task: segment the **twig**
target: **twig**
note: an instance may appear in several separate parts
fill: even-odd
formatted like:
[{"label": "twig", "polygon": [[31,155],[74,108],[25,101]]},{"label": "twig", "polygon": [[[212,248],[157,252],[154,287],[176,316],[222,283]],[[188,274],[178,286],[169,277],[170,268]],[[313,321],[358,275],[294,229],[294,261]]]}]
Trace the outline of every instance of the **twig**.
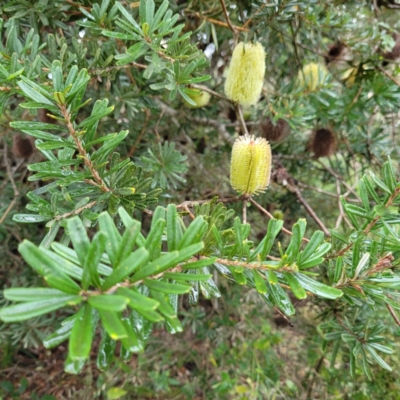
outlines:
[{"label": "twig", "polygon": [[247,222],[247,204],[248,200],[246,198],[244,201],[243,199],[242,216],[243,224],[246,224]]},{"label": "twig", "polygon": [[142,64],[134,62],[133,62],[126,65],[120,66],[117,65],[103,68],[95,69],[90,69],[88,72],[91,74],[98,75],[102,73],[109,72],[114,70],[127,69],[133,67],[141,68],[142,69],[146,69],[147,67],[147,65]]},{"label": "twig", "polygon": [[252,17],[247,20],[243,25],[242,27],[243,29],[247,28],[247,26],[251,23],[254,18],[267,4],[268,3],[263,3],[258,9],[252,16]]},{"label": "twig", "polygon": [[[271,219],[275,219],[272,214],[271,214],[264,208],[252,198],[249,198],[249,201],[254,205],[263,213],[269,217]],[[282,226],[282,231],[286,233],[286,234],[293,235],[293,233],[287,229],[283,227]],[[306,242],[310,242],[308,241],[310,240],[304,237],[303,238],[302,240]]]},{"label": "twig", "polygon": [[232,104],[232,101],[227,98],[223,95],[211,89],[204,85],[194,84],[189,85],[194,88],[205,91],[216,97],[229,103]]},{"label": "twig", "polygon": [[70,134],[74,141],[80,155],[84,161],[85,164],[90,171],[95,181],[91,181],[104,192],[108,192],[112,191],[106,186],[106,184],[100,176],[98,172],[95,168],[92,162],[83,146],[81,140],[80,142],[79,136],[74,127],[71,121],[71,116],[67,109],[65,105],[59,105],[60,110],[65,120]]},{"label": "twig", "polygon": [[379,66],[377,68],[387,77],[391,80],[398,86],[400,87],[400,82],[399,82],[390,74],[383,68]]},{"label": "twig", "polygon": [[321,161],[319,159],[318,162],[324,168],[332,175],[342,183],[361,203],[361,199],[360,198],[353,188],[349,185],[347,183],[343,178],[332,169]]},{"label": "twig", "polygon": [[299,202],[301,203],[308,213],[322,230],[327,237],[331,236],[329,231],[325,226],[324,224],[319,218],[312,208],[307,202],[302,195],[301,191],[300,190],[296,185],[292,185],[289,183],[286,184],[287,188],[293,193],[294,193]]},{"label": "twig", "polygon": [[393,309],[392,306],[387,303],[385,303],[391,315],[398,326],[400,326],[400,320]]},{"label": "twig", "polygon": [[[202,19],[211,23],[215,25],[217,25],[225,27],[231,29],[227,23],[211,18],[205,16],[197,12],[194,12],[189,14],[194,15],[200,19]],[[242,27],[237,26],[233,26],[234,29],[238,31],[247,32],[249,31],[249,29]]]},{"label": "twig", "polygon": [[241,129],[243,134],[247,134],[248,135],[249,133],[244,119],[241,107],[239,104],[236,104],[235,107],[236,114],[240,124]]},{"label": "twig", "polygon": [[68,217],[80,214],[81,212],[94,206],[97,202],[97,200],[94,201],[83,206],[75,210],[61,215],[57,215],[54,219],[57,221],[61,220],[62,219],[68,218]]},{"label": "twig", "polygon": [[[177,208],[193,207],[197,204],[198,205],[200,205],[210,201],[213,199],[207,199],[203,200],[186,201],[177,206]],[[221,203],[225,203],[236,202],[244,200],[246,198],[247,200],[247,197],[243,196],[238,196],[240,197],[235,197],[223,199],[217,199],[217,202]]]},{"label": "twig", "polygon": [[142,129],[139,135],[134,144],[129,151],[127,155],[128,159],[129,158],[133,155],[137,148],[147,128],[148,122],[149,122],[149,118],[151,114],[149,109],[146,108],[145,111],[145,121]]},{"label": "twig", "polygon": [[8,158],[7,151],[8,150],[6,141],[4,141],[4,150],[3,155],[4,163],[6,167],[8,176],[12,185],[14,193],[14,199],[12,200],[0,219],[0,225],[5,220],[8,214],[14,206],[17,200],[19,195],[19,191],[17,187],[13,178],[11,169]]},{"label": "twig", "polygon": [[220,0],[221,5],[225,16],[225,18],[229,27],[235,36],[236,36],[236,31],[230,20],[224,0]]}]

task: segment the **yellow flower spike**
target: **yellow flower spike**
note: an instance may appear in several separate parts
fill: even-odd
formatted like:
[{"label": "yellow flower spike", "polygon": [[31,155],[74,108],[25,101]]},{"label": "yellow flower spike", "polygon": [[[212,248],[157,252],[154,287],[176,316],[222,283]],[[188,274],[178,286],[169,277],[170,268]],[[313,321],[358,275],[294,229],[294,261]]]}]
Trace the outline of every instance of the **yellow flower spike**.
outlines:
[{"label": "yellow flower spike", "polygon": [[254,195],[264,191],[268,186],[270,181],[271,167],[271,149],[269,143],[263,138],[256,138],[251,135],[245,135],[238,138],[235,142],[232,149],[231,166],[230,177],[231,185],[239,194]]},{"label": "yellow flower spike", "polygon": [[258,102],[262,89],[265,72],[265,51],[261,43],[246,43],[241,42],[234,48],[231,61],[227,73],[224,89],[227,97],[234,102],[244,106],[251,106]]},{"label": "yellow flower spike", "polygon": [[314,91],[318,88],[324,85],[326,79],[329,73],[328,69],[324,65],[312,62],[307,64],[299,71],[297,79],[297,84],[301,87],[309,90],[310,91]]},{"label": "yellow flower spike", "polygon": [[192,90],[186,90],[186,95],[197,104],[193,105],[189,103],[186,99],[184,99],[184,103],[187,107],[192,108],[200,108],[205,106],[209,103],[211,96],[209,93],[201,90],[196,89]]}]

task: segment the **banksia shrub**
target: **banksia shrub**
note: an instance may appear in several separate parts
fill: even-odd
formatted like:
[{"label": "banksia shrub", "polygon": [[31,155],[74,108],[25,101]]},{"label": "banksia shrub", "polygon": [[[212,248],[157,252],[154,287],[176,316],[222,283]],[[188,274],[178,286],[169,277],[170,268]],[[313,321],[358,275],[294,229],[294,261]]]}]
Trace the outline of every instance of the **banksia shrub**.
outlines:
[{"label": "banksia shrub", "polygon": [[188,90],[188,88],[185,92],[185,93],[190,99],[194,101],[195,105],[191,104],[185,99],[184,100],[185,105],[190,108],[200,108],[205,106],[209,103],[211,96],[209,93],[201,90],[196,89],[192,89]]},{"label": "banksia shrub", "polygon": [[314,91],[324,85],[326,79],[329,73],[327,69],[324,65],[317,63],[312,62],[307,64],[299,71],[297,79],[297,86],[310,91]]},{"label": "banksia shrub", "polygon": [[329,129],[322,128],[314,131],[311,137],[310,141],[308,145],[308,150],[314,153],[316,158],[324,157],[328,157],[336,152],[337,142],[335,134]]},{"label": "banksia shrub", "polygon": [[241,42],[234,49],[228,71],[224,87],[226,96],[234,102],[244,106],[251,106],[258,102],[262,89],[265,72],[265,51],[261,43],[246,43]]},{"label": "banksia shrub", "polygon": [[286,120],[280,119],[277,120],[275,126],[272,121],[269,117],[260,125],[261,136],[271,142],[276,142],[281,141],[288,137],[290,131],[290,127]]},{"label": "banksia shrub", "polygon": [[271,165],[271,149],[269,143],[263,138],[256,138],[251,135],[245,135],[238,138],[233,145],[231,161],[231,169],[230,174],[231,186],[240,194],[254,195],[264,191],[270,183]]}]

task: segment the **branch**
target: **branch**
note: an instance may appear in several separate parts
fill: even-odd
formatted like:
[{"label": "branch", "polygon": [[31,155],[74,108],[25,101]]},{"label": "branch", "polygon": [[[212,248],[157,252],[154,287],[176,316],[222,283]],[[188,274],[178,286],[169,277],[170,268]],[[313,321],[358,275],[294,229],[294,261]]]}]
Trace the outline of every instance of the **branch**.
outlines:
[{"label": "branch", "polygon": [[97,200],[94,201],[83,206],[73,211],[59,215],[54,218],[54,220],[58,221],[62,219],[68,218],[68,217],[80,214],[81,212],[94,206],[97,202]]},{"label": "branch", "polygon": [[230,20],[224,0],[220,0],[221,5],[225,16],[225,18],[229,27],[235,36],[236,36],[236,31]]},{"label": "branch", "polygon": [[65,105],[59,105],[60,110],[65,120],[70,134],[74,140],[76,146],[80,155],[83,159],[85,164],[90,171],[94,179],[94,184],[98,187],[104,192],[108,192],[112,191],[106,186],[106,184],[100,176],[98,172],[95,168],[92,162],[83,146],[81,140],[80,142],[79,136],[72,124],[71,120],[71,116],[67,109]]},{"label": "branch", "polygon": [[[191,12],[191,11],[187,9],[185,10],[188,14],[189,15],[194,15],[200,19],[202,19],[216,25],[224,27],[231,29],[227,23],[211,18],[205,16],[197,12]],[[248,28],[235,26],[232,25],[235,30],[244,32],[248,32],[249,30]]]},{"label": "branch", "polygon": [[[377,68],[387,77],[392,81],[398,86],[400,87],[400,82],[399,82],[390,74],[383,68],[379,66]],[[399,7],[400,9],[400,4]]]}]

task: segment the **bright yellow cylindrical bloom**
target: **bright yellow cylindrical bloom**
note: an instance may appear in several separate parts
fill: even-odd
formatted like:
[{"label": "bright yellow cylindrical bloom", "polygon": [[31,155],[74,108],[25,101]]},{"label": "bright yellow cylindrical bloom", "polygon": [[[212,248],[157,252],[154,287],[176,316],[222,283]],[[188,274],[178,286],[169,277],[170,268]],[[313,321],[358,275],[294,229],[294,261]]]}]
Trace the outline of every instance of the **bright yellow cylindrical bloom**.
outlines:
[{"label": "bright yellow cylindrical bloom", "polygon": [[297,84],[301,87],[308,89],[310,91],[314,91],[323,85],[329,73],[328,69],[324,65],[312,62],[312,63],[307,64],[299,71],[297,79]]},{"label": "bright yellow cylindrical bloom", "polygon": [[244,194],[253,195],[265,191],[270,182],[271,166],[271,149],[269,143],[263,138],[256,138],[251,135],[244,135],[237,139],[233,145],[231,161],[231,175],[230,173],[231,186],[240,194]]},{"label": "bright yellow cylindrical bloom", "polygon": [[233,52],[232,57],[228,71],[224,89],[227,97],[234,102],[246,106],[251,106],[258,102],[262,89],[265,72],[265,51],[261,43],[246,43],[240,42],[235,48]]}]

